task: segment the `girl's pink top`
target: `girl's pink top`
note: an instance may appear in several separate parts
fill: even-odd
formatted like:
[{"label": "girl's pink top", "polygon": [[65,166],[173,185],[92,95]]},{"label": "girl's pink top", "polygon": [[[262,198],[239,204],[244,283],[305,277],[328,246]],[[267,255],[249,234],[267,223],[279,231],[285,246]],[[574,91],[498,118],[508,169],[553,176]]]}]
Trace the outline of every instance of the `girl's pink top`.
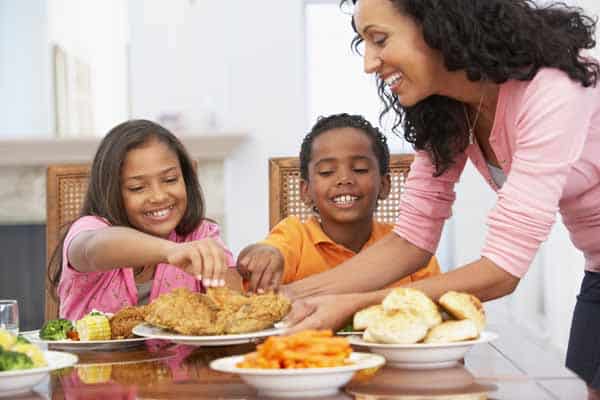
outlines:
[{"label": "girl's pink top", "polygon": [[[132,268],[124,267],[102,272],[78,272],[68,261],[68,249],[73,240],[80,232],[105,228],[110,226],[104,219],[93,216],[84,216],[75,221],[71,226],[64,240],[62,274],[58,288],[60,302],[59,317],[74,320],[79,319],[94,309],[101,311],[114,313],[126,306],[137,305],[138,297],[137,289]],[[204,291],[201,281],[174,266],[162,263],[157,265],[150,295],[150,301],[164,293],[180,287],[186,287],[193,291]],[[188,242],[208,238],[212,238],[221,244],[225,250],[229,266],[235,266],[231,252],[225,246],[220,238],[218,225],[204,220],[194,231],[184,237],[178,236],[173,230],[167,239],[179,243]]]},{"label": "girl's pink top", "polygon": [[439,178],[431,177],[434,169],[429,157],[421,151],[416,154],[400,202],[400,216],[393,231],[415,245],[434,253],[437,247],[445,219],[450,218],[452,205],[455,199],[454,186],[459,179],[468,157],[497,194],[497,203],[487,217],[488,232],[481,255],[515,276],[520,277],[526,273],[540,245],[548,236],[559,211],[575,246],[584,253],[587,270],[600,272],[600,86],[585,88],[558,69],[541,69],[532,81],[509,81],[501,85],[490,144],[507,178],[501,190],[494,184],[482,153],[477,144],[470,145],[456,160],[455,164]]}]

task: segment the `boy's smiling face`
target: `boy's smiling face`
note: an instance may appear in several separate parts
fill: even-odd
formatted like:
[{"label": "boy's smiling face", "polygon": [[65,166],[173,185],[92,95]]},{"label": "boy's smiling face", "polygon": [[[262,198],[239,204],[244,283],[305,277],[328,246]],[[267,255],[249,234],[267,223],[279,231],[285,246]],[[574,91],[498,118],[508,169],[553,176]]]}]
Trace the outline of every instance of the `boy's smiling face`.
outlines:
[{"label": "boy's smiling face", "polygon": [[389,176],[381,176],[376,155],[373,150],[372,139],[364,132],[356,128],[346,127],[329,130],[322,133],[315,138],[312,144],[310,161],[308,165],[308,181],[301,180],[301,192],[303,200],[316,207],[321,218],[323,229],[327,232],[331,227],[349,224],[370,222],[377,205],[378,198],[385,198],[389,191]]}]

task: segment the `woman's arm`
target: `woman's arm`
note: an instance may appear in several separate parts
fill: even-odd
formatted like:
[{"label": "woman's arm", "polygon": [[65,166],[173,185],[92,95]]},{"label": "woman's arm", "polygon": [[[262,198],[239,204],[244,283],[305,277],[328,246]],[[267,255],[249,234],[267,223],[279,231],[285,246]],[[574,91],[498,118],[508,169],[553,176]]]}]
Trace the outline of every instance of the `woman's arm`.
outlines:
[{"label": "woman's arm", "polygon": [[286,285],[282,289],[283,293],[293,299],[303,298],[318,295],[363,292],[380,288],[412,273],[428,262],[432,254],[413,245],[395,233],[390,233],[376,243],[335,268]]},{"label": "woman's arm", "polygon": [[[501,297],[511,293],[517,286],[520,280],[484,257],[477,261],[452,271],[426,279],[414,282],[406,286],[422,290],[432,298],[437,299],[447,291],[452,290],[470,293],[485,301]],[[338,329],[356,312],[371,305],[380,303],[392,288],[373,292],[319,296],[297,301],[294,304],[292,310],[285,320],[293,326],[290,333],[307,329]]]}]

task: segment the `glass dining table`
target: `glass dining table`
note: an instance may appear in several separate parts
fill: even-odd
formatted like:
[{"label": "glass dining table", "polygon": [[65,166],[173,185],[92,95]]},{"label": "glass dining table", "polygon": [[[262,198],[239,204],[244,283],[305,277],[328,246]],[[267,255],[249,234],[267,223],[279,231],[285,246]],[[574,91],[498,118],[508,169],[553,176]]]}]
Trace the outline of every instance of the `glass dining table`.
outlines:
[{"label": "glass dining table", "polygon": [[[450,368],[419,370],[398,369],[387,366],[357,372],[349,383],[335,395],[310,398],[323,400],[344,399],[382,400],[449,399],[459,400],[476,399],[587,399],[586,384],[564,367],[560,356],[508,324],[490,325],[488,329],[499,334],[499,338],[493,342],[475,346],[467,353],[464,362]],[[36,387],[33,392],[16,397],[20,400],[31,399],[66,399],[73,400],[96,399],[223,399],[234,400],[268,399],[246,384],[236,375],[214,371],[209,367],[210,361],[223,357],[251,352],[255,349],[255,343],[218,347],[196,347],[172,344],[164,341],[149,341],[140,347],[117,351],[93,351],[76,353],[80,360],[76,366],[52,372],[47,380]]]}]

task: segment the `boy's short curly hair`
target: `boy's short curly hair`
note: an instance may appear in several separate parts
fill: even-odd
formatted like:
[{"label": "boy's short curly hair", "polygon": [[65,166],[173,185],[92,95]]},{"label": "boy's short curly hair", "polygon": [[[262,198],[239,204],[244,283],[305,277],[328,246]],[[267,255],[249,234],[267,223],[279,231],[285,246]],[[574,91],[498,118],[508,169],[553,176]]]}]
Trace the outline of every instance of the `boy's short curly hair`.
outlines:
[{"label": "boy's short curly hair", "polygon": [[314,140],[321,134],[328,131],[339,128],[354,128],[363,132],[371,139],[373,151],[378,161],[380,175],[383,176],[389,173],[389,166],[390,154],[387,139],[380,131],[361,115],[353,115],[344,113],[330,115],[326,117],[322,116],[318,118],[316,123],[306,135],[303,140],[299,157],[300,159],[300,171],[302,179],[308,180],[308,165],[312,156],[312,145]]}]

